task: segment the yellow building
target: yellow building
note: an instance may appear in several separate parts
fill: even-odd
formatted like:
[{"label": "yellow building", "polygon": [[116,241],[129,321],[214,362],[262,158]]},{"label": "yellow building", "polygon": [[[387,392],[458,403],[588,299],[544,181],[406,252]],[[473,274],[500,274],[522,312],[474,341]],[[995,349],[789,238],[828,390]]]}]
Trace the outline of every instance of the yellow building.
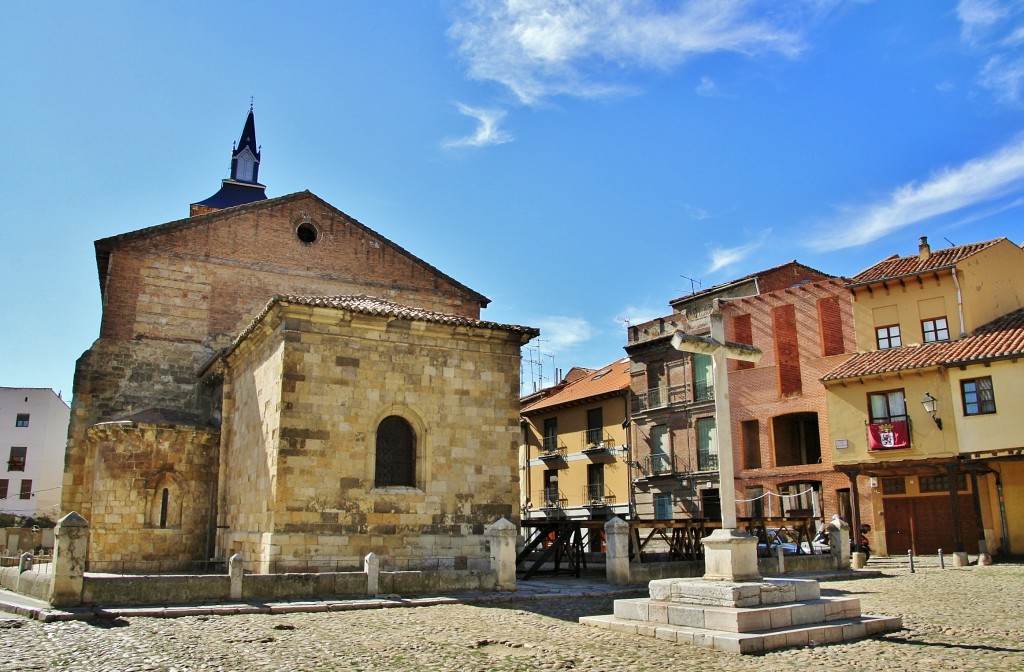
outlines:
[{"label": "yellow building", "polygon": [[[1020,552],[1024,547],[1024,441],[1024,406],[1015,392],[1024,380],[1024,369],[1016,365],[1024,347],[1024,250],[1005,238],[933,251],[922,237],[918,255],[889,257],[852,278],[847,286],[853,295],[858,353],[822,378],[826,386],[834,465],[850,476],[855,497],[871,497],[874,516],[869,541],[874,550],[883,554],[954,552]],[[870,492],[857,492],[855,477],[870,476]]]},{"label": "yellow building", "polygon": [[[625,519],[631,517],[630,484],[630,448],[624,426],[629,416],[630,398],[629,360],[624,358],[598,370],[575,368],[557,385],[524,398],[522,402],[523,454],[522,501],[524,519],[536,518],[604,521],[616,516]],[[591,550],[599,551],[599,535],[590,535]]]}]

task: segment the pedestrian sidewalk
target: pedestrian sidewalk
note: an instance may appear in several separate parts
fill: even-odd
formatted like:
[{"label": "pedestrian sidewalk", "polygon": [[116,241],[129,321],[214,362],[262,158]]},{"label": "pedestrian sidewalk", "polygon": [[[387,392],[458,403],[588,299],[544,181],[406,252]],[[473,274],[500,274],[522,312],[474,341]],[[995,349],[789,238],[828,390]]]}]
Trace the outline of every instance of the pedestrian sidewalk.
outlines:
[{"label": "pedestrian sidewalk", "polygon": [[[647,584],[610,585],[605,580],[596,578],[543,577],[517,581],[517,590],[498,592],[470,592],[439,596],[403,597],[395,595],[386,595],[373,598],[339,598],[319,600],[287,600],[268,602],[247,602],[216,604],[198,604],[167,606],[89,607],[64,610],[53,608],[46,602],[0,588],[0,611],[45,622],[102,618],[151,617],[163,618],[184,616],[300,613],[431,606],[446,604],[478,604],[566,598],[593,598],[643,595],[647,593]],[[788,578],[811,578],[821,580],[875,577],[882,574],[878,570],[867,569],[784,575]]]}]

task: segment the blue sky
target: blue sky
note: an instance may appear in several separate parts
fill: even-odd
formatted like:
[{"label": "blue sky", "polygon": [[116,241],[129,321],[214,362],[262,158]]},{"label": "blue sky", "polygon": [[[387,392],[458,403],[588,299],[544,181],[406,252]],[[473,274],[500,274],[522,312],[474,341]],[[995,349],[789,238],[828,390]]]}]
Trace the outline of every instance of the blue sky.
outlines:
[{"label": "blue sky", "polygon": [[100,299],[93,240],[185,217],[190,204],[217,191],[252,97],[263,158],[259,177],[272,197],[307,189],[494,301],[484,319],[541,327],[541,340],[524,351],[526,360],[542,361],[547,385],[554,367],[600,366],[623,356],[624,326],[668,313],[671,298],[794,259],[836,275],[852,275],[889,254],[912,254],[922,234],[937,248],[1003,236],[1024,242],[1024,6],[1010,1],[670,0],[413,0],[386,2],[144,2],[68,3],[10,0],[0,8],[0,207],[3,224],[2,276],[6,291],[0,385],[53,387],[69,398],[75,361],[98,335]]}]

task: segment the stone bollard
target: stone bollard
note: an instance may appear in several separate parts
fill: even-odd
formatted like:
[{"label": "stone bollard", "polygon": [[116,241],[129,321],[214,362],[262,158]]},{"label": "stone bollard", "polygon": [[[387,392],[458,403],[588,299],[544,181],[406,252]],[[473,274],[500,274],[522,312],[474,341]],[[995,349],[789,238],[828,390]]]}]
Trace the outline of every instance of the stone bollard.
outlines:
[{"label": "stone bollard", "polygon": [[52,576],[49,594],[49,601],[52,606],[59,607],[79,606],[82,601],[85,567],[88,554],[88,537],[89,531],[88,522],[76,512],[72,511],[58,521],[54,531],[55,541],[52,568]]},{"label": "stone bollard", "polygon": [[837,569],[849,569],[851,565],[850,532],[849,524],[842,520],[838,514],[834,514],[829,524],[830,545],[833,553],[836,557]]},{"label": "stone bollard", "polygon": [[945,569],[945,561],[943,551],[940,547],[937,551],[940,569]]},{"label": "stone bollard", "polygon": [[243,597],[243,582],[244,578],[243,557],[239,552],[229,558],[228,563],[228,570],[230,581],[230,597],[234,600],[241,600]]},{"label": "stone bollard", "polygon": [[380,593],[380,558],[376,553],[370,552],[365,556],[363,565],[364,571],[367,576],[367,588],[366,593],[368,597],[377,597]]},{"label": "stone bollard", "polygon": [[517,530],[516,526],[505,518],[501,518],[488,528],[487,534],[490,538],[491,569],[496,572],[497,578],[496,590],[511,591],[516,590],[516,542]]},{"label": "stone bollard", "polygon": [[616,585],[624,585],[630,582],[629,549],[629,524],[618,517],[614,517],[604,525],[606,544],[606,574],[609,584]]},{"label": "stone bollard", "polygon": [[915,573],[914,559],[913,550],[911,549],[907,551],[909,563],[909,569],[910,573]]},{"label": "stone bollard", "polygon": [[23,593],[24,591],[21,586],[21,578],[24,573],[32,568],[33,562],[33,557],[31,552],[24,552],[19,558],[18,571],[18,575],[16,587],[16,592]]},{"label": "stone bollard", "polygon": [[776,547],[778,570],[779,575],[785,574],[785,562],[783,549],[781,545]]}]

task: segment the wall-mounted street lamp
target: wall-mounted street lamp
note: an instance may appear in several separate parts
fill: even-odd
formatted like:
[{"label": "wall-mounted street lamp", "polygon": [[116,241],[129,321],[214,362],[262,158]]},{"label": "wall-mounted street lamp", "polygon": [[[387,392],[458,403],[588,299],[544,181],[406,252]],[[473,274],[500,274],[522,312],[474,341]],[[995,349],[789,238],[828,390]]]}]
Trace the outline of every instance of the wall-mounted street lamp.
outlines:
[{"label": "wall-mounted street lamp", "polygon": [[940,418],[936,416],[938,404],[938,400],[928,393],[926,391],[922,404],[926,412],[930,414],[938,429],[942,431],[942,422]]}]

